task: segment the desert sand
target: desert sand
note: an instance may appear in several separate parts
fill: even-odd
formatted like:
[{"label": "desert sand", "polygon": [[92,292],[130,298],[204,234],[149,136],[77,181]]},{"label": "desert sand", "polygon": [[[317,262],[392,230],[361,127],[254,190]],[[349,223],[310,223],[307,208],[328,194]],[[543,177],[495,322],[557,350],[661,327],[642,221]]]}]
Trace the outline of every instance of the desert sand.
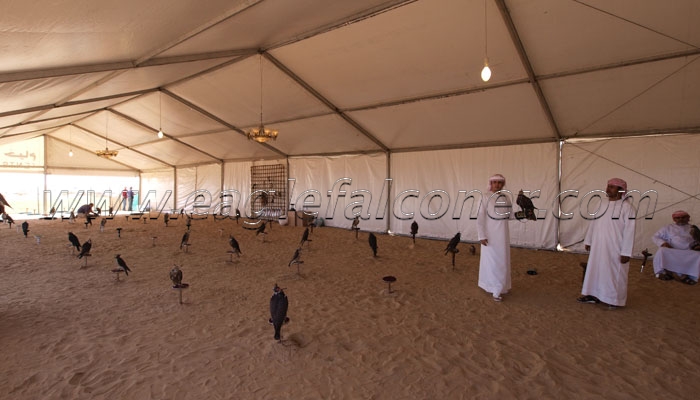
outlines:
[{"label": "desert sand", "polygon": [[[287,266],[305,228],[274,224],[264,239],[234,220],[215,221],[212,217],[193,221],[188,252],[178,249],[186,226],[182,217],[166,228],[162,220],[135,221],[119,215],[100,232],[98,221],[91,227],[58,220],[30,220],[29,238],[5,224],[0,225],[2,249],[0,291],[0,399],[497,399],[692,399],[699,395],[700,348],[697,344],[700,288],[654,278],[651,262],[640,272],[641,259],[631,261],[627,306],[613,311],[602,305],[579,303],[583,254],[512,248],[512,290],[499,304],[477,286],[479,254],[470,256],[467,243],[460,243],[454,269],[444,251],[447,241],[396,236],[378,235],[378,258],[373,258],[366,233],[328,227],[315,228],[298,268]],[[269,319],[269,300],[275,283],[286,289],[291,321],[282,328],[282,341],[275,341]],[[66,235],[70,231],[94,244],[87,264],[73,255]],[[168,276],[173,264],[180,265],[189,288],[182,291],[183,305]],[[118,252],[133,271],[127,276],[111,272]],[[229,233],[239,241],[243,255],[239,258],[227,254]],[[390,292],[381,277],[396,276]],[[528,269],[537,269],[538,275],[527,275]]]}]

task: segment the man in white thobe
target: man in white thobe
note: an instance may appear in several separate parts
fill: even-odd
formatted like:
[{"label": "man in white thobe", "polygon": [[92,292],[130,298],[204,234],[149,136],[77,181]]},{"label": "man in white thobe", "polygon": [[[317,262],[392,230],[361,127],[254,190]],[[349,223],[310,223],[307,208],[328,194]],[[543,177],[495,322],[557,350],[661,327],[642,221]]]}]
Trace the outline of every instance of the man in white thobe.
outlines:
[{"label": "man in white thobe", "polygon": [[686,211],[680,210],[672,214],[673,223],[662,228],[653,235],[652,240],[659,248],[654,257],[654,272],[659,279],[666,280],[673,280],[672,271],[682,276],[681,282],[691,285],[696,285],[700,271],[700,250],[700,244],[691,234],[690,216]]},{"label": "man in white thobe", "polygon": [[501,195],[496,193],[502,190],[505,185],[505,179],[501,174],[496,174],[489,179],[489,190],[482,195],[482,203],[477,218],[477,227],[478,235],[481,245],[478,286],[487,292],[492,294],[494,301],[502,302],[502,295],[507,293],[511,288],[511,275],[510,242],[508,221],[512,214],[512,205],[507,193]]},{"label": "man in white thobe", "polygon": [[590,224],[584,241],[585,249],[590,252],[581,293],[583,295],[576,300],[585,303],[606,303],[611,309],[626,305],[629,264],[633,249],[636,211],[628,198],[623,200],[623,194],[627,192],[627,183],[619,178],[613,178],[608,181],[606,189],[607,199],[601,199],[599,213]]}]

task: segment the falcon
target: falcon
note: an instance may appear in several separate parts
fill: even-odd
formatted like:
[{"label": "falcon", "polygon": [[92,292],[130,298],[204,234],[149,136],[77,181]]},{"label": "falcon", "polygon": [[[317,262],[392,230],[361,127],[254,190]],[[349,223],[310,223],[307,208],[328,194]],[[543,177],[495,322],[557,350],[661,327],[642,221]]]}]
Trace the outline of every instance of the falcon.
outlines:
[{"label": "falcon", "polygon": [[377,257],[377,248],[378,248],[377,244],[377,240],[376,236],[372,233],[370,232],[368,240],[370,246],[373,252],[374,257]]},{"label": "falcon", "polygon": [[90,253],[91,247],[91,239],[87,239],[89,240],[84,243],[83,242],[82,248],[78,257],[80,260],[84,256]]},{"label": "falcon", "polygon": [[691,225],[689,233],[694,240],[695,241],[690,244],[689,249],[697,251],[700,251],[700,229],[695,225]]},{"label": "falcon", "polygon": [[517,197],[516,202],[518,206],[520,206],[526,219],[536,221],[537,219],[534,211],[536,208],[532,202],[531,199],[524,195],[523,190],[520,190]]},{"label": "falcon", "polygon": [[5,221],[11,225],[11,224],[15,223],[15,222],[12,217],[8,214],[6,213],[2,213],[2,216]]},{"label": "falcon", "polygon": [[419,227],[416,221],[414,220],[411,225],[411,233],[413,241],[414,244],[415,242],[415,236],[418,232],[418,229]]},{"label": "falcon", "polygon": [[308,239],[309,235],[309,228],[306,228],[302,236],[301,243],[300,241],[299,248],[301,248],[304,244],[305,242],[309,242],[312,241]]},{"label": "falcon", "polygon": [[239,258],[242,253],[240,249],[239,243],[237,241],[233,236],[234,235],[230,235],[229,242],[230,245],[232,249],[233,253],[237,254]]},{"label": "falcon", "polygon": [[273,324],[274,330],[274,340],[281,340],[281,328],[283,324],[289,321],[287,317],[288,307],[288,299],[282,288],[275,284],[270,301],[270,313],[271,317],[269,321]]},{"label": "falcon", "polygon": [[71,232],[68,233],[68,238],[71,244],[79,251],[81,250],[81,245],[79,240],[77,236]]},{"label": "falcon", "polygon": [[301,264],[304,262],[300,260],[301,254],[301,248],[297,248],[294,253],[293,257],[290,261],[288,265],[288,267],[290,267],[294,264]]},{"label": "falcon", "polygon": [[174,285],[173,288],[177,288],[181,287],[182,283],[183,274],[178,265],[174,265],[169,274],[170,278]]},{"label": "falcon", "polygon": [[120,256],[120,254],[116,254],[115,257],[118,268],[124,271],[127,276],[128,276],[128,272],[132,271],[130,269],[125,262]]},{"label": "falcon", "polygon": [[458,232],[457,233],[450,241],[445,249],[445,255],[449,254],[447,253],[449,252],[454,253],[458,253],[459,251],[456,246],[460,243],[461,238],[461,234],[462,233]]},{"label": "falcon", "polygon": [[186,231],[183,236],[181,241],[180,248],[181,249],[188,244],[189,238],[189,231]]}]

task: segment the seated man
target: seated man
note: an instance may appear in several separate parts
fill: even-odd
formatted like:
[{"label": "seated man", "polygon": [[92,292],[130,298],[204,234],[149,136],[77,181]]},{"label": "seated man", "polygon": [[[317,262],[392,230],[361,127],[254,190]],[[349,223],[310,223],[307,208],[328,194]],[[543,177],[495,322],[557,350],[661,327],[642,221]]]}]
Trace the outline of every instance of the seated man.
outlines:
[{"label": "seated man", "polygon": [[85,217],[87,216],[92,217],[96,216],[96,212],[95,214],[93,210],[94,203],[89,203],[91,204],[85,204],[78,208],[77,213],[77,217]]},{"label": "seated man", "polygon": [[654,257],[654,272],[659,279],[665,280],[669,280],[673,279],[672,271],[682,276],[681,282],[691,285],[696,285],[700,271],[700,250],[700,244],[695,240],[691,234],[690,216],[687,212],[680,210],[672,214],[674,224],[667,225],[654,234],[652,240],[659,248]]}]

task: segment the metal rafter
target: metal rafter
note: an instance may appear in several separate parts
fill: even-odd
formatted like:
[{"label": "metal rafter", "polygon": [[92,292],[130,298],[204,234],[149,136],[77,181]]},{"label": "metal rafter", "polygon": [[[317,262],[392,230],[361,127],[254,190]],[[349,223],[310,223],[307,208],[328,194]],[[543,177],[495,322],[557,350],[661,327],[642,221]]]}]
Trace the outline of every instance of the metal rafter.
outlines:
[{"label": "metal rafter", "polygon": [[[215,115],[211,113],[166,89],[162,89],[162,92],[174,99],[189,107],[203,115],[244,136],[247,137],[247,135],[242,129],[231,124],[227,122]],[[276,148],[266,143],[258,143],[261,145],[277,153],[282,156],[286,156],[287,155]]]},{"label": "metal rafter", "polygon": [[279,69],[295,82],[301,86],[317,99],[323,103],[323,104],[373,142],[383,150],[388,152],[389,148],[343,111],[322,95],[314,88],[304,81],[287,67],[269,53],[263,52],[262,55],[271,62]]},{"label": "metal rafter", "polygon": [[520,58],[529,80],[534,90],[541,107],[552,130],[557,140],[561,139],[560,131],[555,121],[549,105],[543,93],[526,52],[518,34],[504,0],[494,0],[498,7],[502,19],[506,26],[512,41]]},{"label": "metal rafter", "polygon": [[[208,157],[213,159],[213,162],[220,163],[224,161],[206,152],[191,145],[180,140],[175,137],[170,135],[164,134],[164,138],[171,140],[176,142],[200,153]],[[130,122],[154,133],[156,133],[159,131],[134,118],[113,109],[109,109],[108,111],[112,112],[122,118]],[[137,146],[146,144],[147,143],[141,143],[129,148],[134,151],[133,147],[139,147]]]},{"label": "metal rafter", "polygon": [[[124,144],[114,140],[110,139],[107,137],[99,134],[93,131],[83,127],[74,123],[70,125],[72,125],[83,131],[105,140],[110,141],[124,149],[127,149],[135,152],[145,157],[153,160],[172,168],[175,168],[175,166],[171,164],[157,158],[153,156],[132,148]],[[104,110],[107,112],[111,112],[111,110]]]}]

